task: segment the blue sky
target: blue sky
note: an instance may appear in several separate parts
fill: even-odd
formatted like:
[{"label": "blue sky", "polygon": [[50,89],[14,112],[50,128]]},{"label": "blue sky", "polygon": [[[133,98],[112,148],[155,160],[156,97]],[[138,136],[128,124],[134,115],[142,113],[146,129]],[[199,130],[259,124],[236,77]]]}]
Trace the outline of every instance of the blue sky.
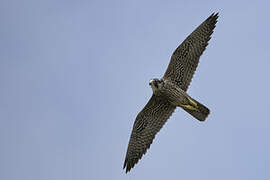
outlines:
[{"label": "blue sky", "polygon": [[[269,180],[270,176],[269,170],[270,162],[270,123],[268,113],[270,105],[269,68],[270,64],[269,45],[269,2],[265,1],[153,1],[75,1],[1,0],[0,5],[0,81],[1,85],[0,92],[0,180],[58,180],[141,179],[198,179],[203,180],[252,179]],[[220,12],[220,18],[210,43],[202,57],[188,92],[191,96],[209,107],[212,111],[205,123],[199,122],[179,108],[173,115],[157,136],[148,152],[129,174],[125,174],[122,168],[132,126],[136,116],[150,98],[152,91],[147,83],[154,77],[160,78],[166,70],[172,52],[185,38],[190,33],[213,12]]]}]

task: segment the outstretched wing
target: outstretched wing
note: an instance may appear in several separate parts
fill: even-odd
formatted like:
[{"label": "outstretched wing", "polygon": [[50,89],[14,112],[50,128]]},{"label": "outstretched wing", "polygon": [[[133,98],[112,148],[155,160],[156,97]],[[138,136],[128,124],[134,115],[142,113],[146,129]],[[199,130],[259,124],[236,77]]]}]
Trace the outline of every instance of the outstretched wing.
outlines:
[{"label": "outstretched wing", "polygon": [[212,35],[218,17],[218,13],[214,14],[214,13],[209,17],[189,35],[178,47],[174,52],[172,56],[168,67],[165,73],[163,78],[168,79],[175,83],[182,89],[186,91],[190,83],[194,73],[198,65],[200,57],[208,44],[208,42],[211,38],[211,33]]},{"label": "outstretched wing", "polygon": [[176,107],[172,105],[163,97],[157,96],[153,94],[151,98],[142,111],[138,114],[134,123],[128,147],[124,164],[124,170],[126,167],[126,172],[130,171],[139,160],[145,154],[147,150],[150,146],[157,133],[162,127],[172,114]]}]

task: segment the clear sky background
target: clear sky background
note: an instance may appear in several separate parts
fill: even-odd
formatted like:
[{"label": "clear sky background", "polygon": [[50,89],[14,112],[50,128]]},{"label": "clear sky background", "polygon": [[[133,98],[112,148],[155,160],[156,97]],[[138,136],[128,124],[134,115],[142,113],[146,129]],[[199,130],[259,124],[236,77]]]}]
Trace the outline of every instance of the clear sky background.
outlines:
[{"label": "clear sky background", "polygon": [[[123,1],[49,0],[45,1],[31,0],[0,0],[0,7],[0,147],[0,180],[68,180],[145,179],[226,180],[231,179],[270,180],[270,120],[269,116],[270,106],[270,71],[269,34],[270,30],[268,1],[193,1],[189,0],[183,1]],[[204,124],[196,120],[181,109],[177,110],[157,136],[148,152],[129,174],[125,174],[122,168],[129,139],[135,117],[147,102],[153,92],[147,83],[152,77],[160,78],[166,70],[172,52],[185,38],[190,33],[213,12],[220,12],[220,18],[210,43],[202,57],[188,92],[193,97],[209,107],[212,112]]]}]

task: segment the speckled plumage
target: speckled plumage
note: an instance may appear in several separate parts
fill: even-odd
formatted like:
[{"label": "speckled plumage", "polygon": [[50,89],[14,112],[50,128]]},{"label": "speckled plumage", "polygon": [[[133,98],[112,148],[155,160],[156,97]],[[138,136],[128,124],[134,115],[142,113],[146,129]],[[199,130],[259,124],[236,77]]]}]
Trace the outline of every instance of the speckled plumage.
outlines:
[{"label": "speckled plumage", "polygon": [[174,52],[172,56],[168,67],[162,79],[154,79],[149,82],[153,90],[153,95],[142,111],[138,114],[134,123],[128,147],[124,164],[124,168],[126,168],[126,172],[130,171],[148,149],[156,135],[175,110],[176,107],[181,107],[197,119],[203,122],[210,112],[208,108],[190,97],[186,92],[199,62],[200,57],[208,44],[216,24],[218,16],[218,13],[211,15],[184,40]]},{"label": "speckled plumage", "polygon": [[174,52],[172,56],[168,67],[163,78],[168,79],[174,82],[182,89],[186,91],[190,83],[194,73],[198,65],[200,57],[208,44],[208,42],[211,38],[211,33],[212,35],[218,17],[218,13],[213,14],[209,17],[189,35],[177,48]]}]

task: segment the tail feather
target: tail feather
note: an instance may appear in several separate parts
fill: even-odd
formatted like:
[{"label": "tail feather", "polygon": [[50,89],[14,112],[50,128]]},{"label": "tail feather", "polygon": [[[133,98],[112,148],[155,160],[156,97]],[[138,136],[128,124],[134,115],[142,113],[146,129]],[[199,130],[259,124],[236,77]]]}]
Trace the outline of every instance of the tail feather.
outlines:
[{"label": "tail feather", "polygon": [[[207,107],[193,99],[191,100],[194,102],[190,103],[190,106],[186,107],[184,107],[182,106],[183,109],[194,117],[200,121],[205,121],[205,120],[209,114],[210,112],[210,111]],[[194,108],[187,108],[191,106]]]}]

